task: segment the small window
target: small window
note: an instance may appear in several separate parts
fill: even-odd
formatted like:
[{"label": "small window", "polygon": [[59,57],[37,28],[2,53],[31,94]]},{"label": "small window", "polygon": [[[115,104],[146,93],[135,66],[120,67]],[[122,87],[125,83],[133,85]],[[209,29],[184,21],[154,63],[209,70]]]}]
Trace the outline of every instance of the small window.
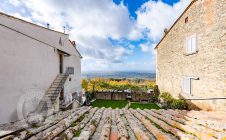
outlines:
[{"label": "small window", "polygon": [[67,67],[67,69],[66,73],[69,74],[74,74],[74,67]]},{"label": "small window", "polygon": [[188,95],[191,95],[191,78],[189,77],[183,77],[183,83],[182,88],[183,86],[183,92]]},{"label": "small window", "polygon": [[192,54],[197,52],[197,38],[195,33],[194,35],[192,35],[186,38],[186,54]]},{"label": "small window", "polygon": [[188,17],[185,18],[185,23],[189,22],[188,21]]},{"label": "small window", "polygon": [[62,41],[60,36],[59,43],[59,45],[62,46]]}]

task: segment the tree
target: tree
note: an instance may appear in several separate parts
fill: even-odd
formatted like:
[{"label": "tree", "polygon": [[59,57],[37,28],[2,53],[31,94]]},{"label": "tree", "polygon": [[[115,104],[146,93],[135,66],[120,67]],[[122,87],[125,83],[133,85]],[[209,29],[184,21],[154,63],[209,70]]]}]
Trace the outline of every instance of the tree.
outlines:
[{"label": "tree", "polygon": [[88,91],[88,81],[84,79],[82,81],[82,88],[86,91]]}]

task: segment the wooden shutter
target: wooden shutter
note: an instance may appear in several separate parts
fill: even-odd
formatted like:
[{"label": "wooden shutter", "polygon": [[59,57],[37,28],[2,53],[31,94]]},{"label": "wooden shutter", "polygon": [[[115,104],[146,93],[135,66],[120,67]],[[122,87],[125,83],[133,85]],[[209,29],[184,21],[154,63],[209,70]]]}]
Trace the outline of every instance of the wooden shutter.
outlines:
[{"label": "wooden shutter", "polygon": [[186,82],[187,86],[187,92],[186,93],[190,95],[191,93],[191,80],[188,76],[186,79],[187,84]]},{"label": "wooden shutter", "polygon": [[189,95],[191,94],[191,79],[188,77],[183,77],[183,92]]},{"label": "wooden shutter", "polygon": [[187,37],[186,40],[186,52],[187,54],[191,53],[192,44],[191,37]]},{"label": "wooden shutter", "polygon": [[187,37],[186,40],[186,53],[189,53],[190,51],[190,37]]},{"label": "wooden shutter", "polygon": [[197,46],[196,41],[196,35],[193,35],[191,38],[191,52],[196,52],[197,48],[195,47]]},{"label": "wooden shutter", "polygon": [[197,43],[196,34],[195,34],[193,35],[192,35],[186,38],[186,53],[189,54],[193,53],[197,51]]},{"label": "wooden shutter", "polygon": [[185,94],[186,90],[186,77],[183,77],[183,86],[182,84],[183,88],[183,91]]}]

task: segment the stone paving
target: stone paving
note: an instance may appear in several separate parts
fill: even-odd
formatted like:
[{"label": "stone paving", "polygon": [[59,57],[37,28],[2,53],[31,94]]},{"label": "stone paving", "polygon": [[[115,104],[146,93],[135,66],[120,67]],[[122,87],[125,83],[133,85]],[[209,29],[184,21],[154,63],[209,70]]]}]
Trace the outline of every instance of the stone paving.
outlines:
[{"label": "stone paving", "polygon": [[175,110],[156,110],[124,109],[98,108],[86,107],[81,107],[76,109],[65,111],[61,111],[46,118],[44,122],[39,126],[31,126],[27,124],[25,120],[20,121],[8,124],[0,125],[0,140],[22,140],[26,139],[33,140],[66,140],[70,139],[75,140],[130,140],[128,139],[135,140],[175,140],[179,139],[186,140],[215,140],[217,139],[226,140],[226,112],[216,111],[197,111]]}]

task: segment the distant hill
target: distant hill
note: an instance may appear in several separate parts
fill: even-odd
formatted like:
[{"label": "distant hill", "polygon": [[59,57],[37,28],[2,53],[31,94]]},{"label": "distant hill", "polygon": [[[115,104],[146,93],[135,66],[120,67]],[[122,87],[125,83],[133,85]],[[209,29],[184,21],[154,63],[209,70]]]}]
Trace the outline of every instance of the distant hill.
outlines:
[{"label": "distant hill", "polygon": [[100,71],[98,72],[82,72],[82,78],[87,79],[98,77],[103,78],[109,78],[122,79],[126,78],[127,79],[153,79],[153,81],[156,77],[155,73],[153,72],[136,71],[135,72],[131,71],[126,72],[124,71],[116,71],[108,72],[110,71],[104,72],[100,72]]}]

